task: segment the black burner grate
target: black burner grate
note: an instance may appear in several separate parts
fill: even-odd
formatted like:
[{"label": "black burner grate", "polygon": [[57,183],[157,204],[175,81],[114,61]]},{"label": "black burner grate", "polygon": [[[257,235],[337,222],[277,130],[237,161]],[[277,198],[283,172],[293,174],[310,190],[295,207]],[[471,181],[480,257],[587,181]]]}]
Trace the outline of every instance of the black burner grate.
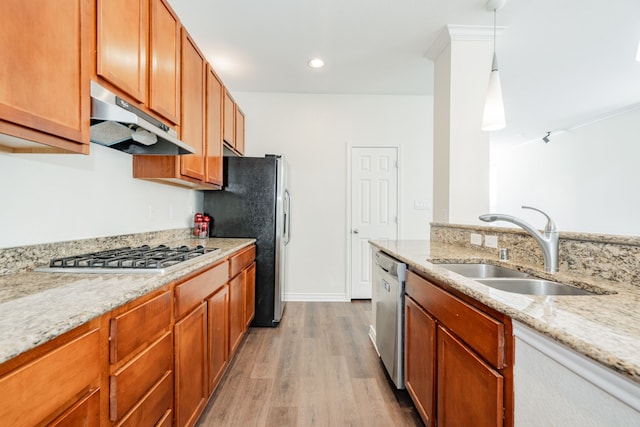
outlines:
[{"label": "black burner grate", "polygon": [[189,260],[214,250],[199,246],[194,247],[182,246],[174,248],[163,245],[152,248],[147,245],[134,248],[127,247],[67,257],[57,258],[50,261],[50,268],[85,268],[90,269],[94,268],[109,269],[160,269],[169,267],[184,261]]}]

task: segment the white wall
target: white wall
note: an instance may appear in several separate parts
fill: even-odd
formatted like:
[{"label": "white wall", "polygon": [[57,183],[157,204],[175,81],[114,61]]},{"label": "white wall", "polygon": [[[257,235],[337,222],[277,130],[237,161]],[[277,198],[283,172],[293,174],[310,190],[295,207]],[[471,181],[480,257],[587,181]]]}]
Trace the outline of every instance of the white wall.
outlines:
[{"label": "white wall", "polygon": [[[556,134],[547,145],[541,140],[511,148],[493,149],[491,155],[491,210],[521,217],[540,228],[544,227],[544,218],[538,214],[531,214],[521,209],[520,205],[531,205],[547,212],[557,223],[560,231],[576,231],[609,234],[640,235],[640,111],[633,111],[564,133]],[[495,223],[501,226],[513,226],[506,223]]]},{"label": "white wall", "polygon": [[44,243],[189,227],[192,222],[192,214],[202,203],[202,194],[196,191],[132,179],[132,156],[97,144],[91,144],[91,155],[59,154],[55,155],[33,154],[10,154],[0,152],[0,247],[5,248]]},{"label": "white wall", "polygon": [[292,240],[289,246],[288,298],[315,300],[342,300],[346,299],[347,181],[347,145],[399,145],[401,155],[400,166],[400,239],[428,239],[431,210],[414,210],[414,200],[423,200],[432,203],[432,97],[420,96],[331,95],[259,93],[233,93],[246,115],[246,156],[261,156],[267,153],[285,155],[290,167],[290,189],[292,196]]}]

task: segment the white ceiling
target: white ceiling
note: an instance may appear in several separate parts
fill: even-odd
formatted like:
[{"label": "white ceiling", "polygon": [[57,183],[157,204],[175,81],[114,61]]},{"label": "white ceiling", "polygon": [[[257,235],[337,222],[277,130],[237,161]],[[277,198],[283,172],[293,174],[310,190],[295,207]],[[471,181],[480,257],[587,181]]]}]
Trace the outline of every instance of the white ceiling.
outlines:
[{"label": "white ceiling", "polygon": [[[493,14],[487,11],[485,0],[170,0],[171,4],[203,52],[232,92],[245,91],[311,93],[433,95],[433,64],[424,54],[446,24],[489,26],[493,25]],[[496,42],[508,128],[492,133],[492,143],[498,144],[522,142],[541,138],[548,131],[558,132],[601,118],[611,113],[640,106],[640,63],[634,60],[640,37],[640,0],[613,0],[606,2],[587,0],[509,0],[498,13],[498,26],[508,27]],[[314,56],[320,56],[327,65],[319,70],[310,69],[305,63]]]}]

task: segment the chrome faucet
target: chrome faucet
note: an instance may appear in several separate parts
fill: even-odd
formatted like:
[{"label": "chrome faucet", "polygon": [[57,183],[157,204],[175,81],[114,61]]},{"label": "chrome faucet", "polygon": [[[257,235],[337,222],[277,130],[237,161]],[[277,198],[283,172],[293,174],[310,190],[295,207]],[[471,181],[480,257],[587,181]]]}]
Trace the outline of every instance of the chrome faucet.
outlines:
[{"label": "chrome faucet", "polygon": [[541,213],[548,219],[543,233],[541,233],[528,223],[518,218],[509,215],[497,214],[492,213],[481,215],[479,219],[486,222],[503,221],[510,222],[519,226],[529,233],[536,241],[542,250],[544,259],[544,271],[553,273],[558,271],[558,261],[559,233],[556,224],[547,214],[540,210],[529,206],[522,206],[523,209],[530,209]]}]

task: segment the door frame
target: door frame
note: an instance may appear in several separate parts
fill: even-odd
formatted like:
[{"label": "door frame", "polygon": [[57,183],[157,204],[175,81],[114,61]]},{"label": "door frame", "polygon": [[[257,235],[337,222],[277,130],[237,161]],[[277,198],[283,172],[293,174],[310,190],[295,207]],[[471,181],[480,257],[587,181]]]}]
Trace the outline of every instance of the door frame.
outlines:
[{"label": "door frame", "polygon": [[345,292],[346,300],[351,302],[352,298],[351,274],[352,272],[351,254],[352,246],[351,241],[352,219],[352,193],[351,189],[352,185],[352,152],[354,148],[392,148],[396,150],[398,166],[396,169],[397,179],[396,198],[397,214],[396,231],[397,239],[401,241],[401,206],[402,198],[400,189],[402,188],[402,175],[400,172],[402,164],[401,161],[402,155],[401,144],[357,144],[347,143],[346,150],[347,164],[346,187],[346,227],[345,231],[346,247],[346,261]]}]

